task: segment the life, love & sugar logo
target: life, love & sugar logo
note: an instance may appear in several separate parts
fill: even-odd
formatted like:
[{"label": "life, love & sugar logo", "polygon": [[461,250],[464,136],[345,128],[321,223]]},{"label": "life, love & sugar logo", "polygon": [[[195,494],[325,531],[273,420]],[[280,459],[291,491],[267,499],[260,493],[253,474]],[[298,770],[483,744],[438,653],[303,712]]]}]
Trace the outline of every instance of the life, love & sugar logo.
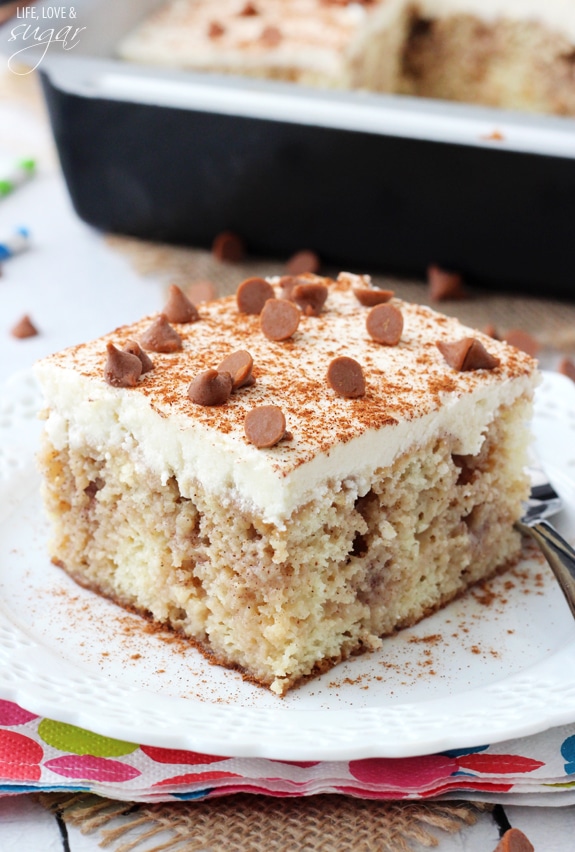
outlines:
[{"label": "life, love & sugar logo", "polygon": [[[8,43],[17,42],[18,46],[8,58],[8,68],[13,74],[24,75],[31,73],[37,69],[52,45],[59,45],[62,50],[70,51],[80,42],[80,34],[87,28],[70,22],[78,17],[74,6],[43,5],[39,7],[31,6],[17,8],[17,19],[25,19],[11,27]],[[62,22],[61,26],[54,26],[55,21]]]}]

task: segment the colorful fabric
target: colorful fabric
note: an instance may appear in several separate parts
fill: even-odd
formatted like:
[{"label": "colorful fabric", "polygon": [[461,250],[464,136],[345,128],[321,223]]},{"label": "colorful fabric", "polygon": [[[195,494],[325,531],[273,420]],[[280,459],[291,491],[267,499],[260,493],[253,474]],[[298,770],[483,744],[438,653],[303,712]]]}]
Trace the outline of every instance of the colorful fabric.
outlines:
[{"label": "colorful fabric", "polygon": [[494,799],[509,794],[538,794],[547,803],[548,794],[575,789],[575,724],[554,729],[535,736],[502,743],[415,757],[397,758],[374,758],[346,761],[293,761],[208,755],[186,750],[161,748],[122,741],[99,735],[71,725],[42,718],[9,701],[0,699],[0,796],[35,791],[89,791],[112,798],[140,802],[167,801],[177,799],[200,799],[238,792],[247,792],[278,796],[298,796],[325,793],[336,793],[368,799],[423,799],[456,793],[461,797]]}]

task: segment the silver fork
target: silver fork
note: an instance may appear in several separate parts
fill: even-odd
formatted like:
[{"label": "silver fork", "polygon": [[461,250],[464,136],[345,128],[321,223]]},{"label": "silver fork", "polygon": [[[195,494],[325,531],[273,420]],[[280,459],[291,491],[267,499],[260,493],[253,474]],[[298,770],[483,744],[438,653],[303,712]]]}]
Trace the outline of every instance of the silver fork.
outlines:
[{"label": "silver fork", "polygon": [[528,469],[531,481],[531,491],[529,499],[524,503],[524,513],[520,520],[516,522],[516,526],[523,534],[527,534],[534,538],[554,573],[564,594],[573,616],[575,617],[575,550],[563,538],[547,519],[562,509],[562,501],[550,483],[543,469],[537,464],[533,464]]}]

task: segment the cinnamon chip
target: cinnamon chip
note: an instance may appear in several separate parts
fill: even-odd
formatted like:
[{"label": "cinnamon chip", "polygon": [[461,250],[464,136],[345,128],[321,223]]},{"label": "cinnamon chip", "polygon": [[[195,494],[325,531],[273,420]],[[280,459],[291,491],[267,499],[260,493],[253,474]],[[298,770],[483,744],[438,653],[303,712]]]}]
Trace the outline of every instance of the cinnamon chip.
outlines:
[{"label": "cinnamon chip", "polygon": [[200,280],[192,283],[186,289],[186,294],[189,300],[195,305],[202,302],[212,301],[216,298],[217,292],[216,284],[208,280]]},{"label": "cinnamon chip", "polygon": [[286,423],[283,411],[278,407],[271,404],[254,408],[245,416],[244,429],[247,440],[258,448],[269,448],[281,441],[286,432]]},{"label": "cinnamon chip", "polygon": [[27,314],[26,314],[11,328],[10,332],[12,336],[18,339],[23,339],[39,335],[38,334],[38,330]]},{"label": "cinnamon chip", "polygon": [[170,323],[179,323],[183,324],[196,322],[200,318],[196,307],[177,285],[171,284],[168,290],[168,298],[162,312]]},{"label": "cinnamon chip", "polygon": [[488,352],[480,341],[475,338],[469,337],[465,337],[458,341],[450,342],[438,341],[436,345],[439,349],[448,365],[458,371],[465,371],[481,369],[492,369],[500,365],[500,360]]},{"label": "cinnamon chip", "polygon": [[347,398],[357,398],[365,395],[365,382],[361,365],[352,358],[345,356],[340,356],[335,358],[330,362],[327,373],[327,380],[332,389],[340,396]]},{"label": "cinnamon chip", "polygon": [[115,387],[135,387],[142,372],[142,364],[139,358],[135,355],[128,352],[117,349],[112,342],[108,342],[107,347],[107,358],[104,370],[104,377],[106,382]]},{"label": "cinnamon chip", "polygon": [[559,363],[558,368],[558,372],[566,376],[571,379],[575,382],[575,364],[572,360],[567,357],[563,357]]},{"label": "cinnamon chip", "polygon": [[225,28],[220,22],[216,21],[211,21],[208,26],[208,36],[212,39],[216,39],[222,36],[225,32]]},{"label": "cinnamon chip", "polygon": [[232,376],[227,372],[219,372],[213,369],[210,369],[198,374],[191,383],[188,389],[188,396],[192,402],[202,406],[214,406],[223,404],[228,401],[232,390]]},{"label": "cinnamon chip", "polygon": [[273,299],[266,302],[260,316],[261,329],[265,336],[274,341],[282,341],[288,339],[294,334],[298,327],[301,315],[300,311],[292,302],[282,299]]},{"label": "cinnamon chip", "polygon": [[182,340],[179,334],[169,323],[165,315],[161,313],[140,337],[139,341],[142,347],[149,351],[164,353],[172,353],[182,349]]},{"label": "cinnamon chip", "polygon": [[372,308],[369,312],[366,319],[366,327],[368,332],[372,339],[381,344],[393,346],[398,344],[403,330],[403,317],[400,310],[395,306],[387,304],[381,304]]},{"label": "cinnamon chip", "polygon": [[505,333],[504,339],[507,343],[519,349],[532,357],[536,357],[542,346],[536,338],[524,330],[517,328],[512,328]]},{"label": "cinnamon chip", "polygon": [[295,276],[288,275],[286,276],[282,276],[279,280],[279,284],[281,289],[282,297],[283,298],[291,301],[293,290],[303,280]]},{"label": "cinnamon chip", "polygon": [[353,294],[363,307],[372,307],[387,302],[394,296],[394,291],[385,289],[362,287],[353,288]]},{"label": "cinnamon chip", "polygon": [[259,11],[255,5],[251,2],[247,2],[244,6],[239,13],[239,16],[255,16],[259,14]]},{"label": "cinnamon chip", "polygon": [[344,7],[349,5],[352,3],[357,3],[360,5],[371,5],[378,0],[321,0],[321,5],[334,6],[342,6]]},{"label": "cinnamon chip", "polygon": [[123,351],[138,357],[142,366],[142,374],[150,371],[155,367],[152,361],[145,351],[144,351],[136,340],[129,340],[123,348]]},{"label": "cinnamon chip", "polygon": [[291,288],[290,300],[294,301],[306,316],[319,316],[328,296],[328,289],[326,285],[321,283],[309,283],[301,281]]},{"label": "cinnamon chip", "polygon": [[483,334],[484,334],[494,339],[498,340],[500,339],[499,334],[495,325],[489,322],[483,329]]},{"label": "cinnamon chip", "polygon": [[459,273],[445,270],[434,264],[428,267],[427,274],[429,298],[433,301],[439,301],[465,298],[467,293],[464,287],[463,278]]},{"label": "cinnamon chip", "polygon": [[289,275],[297,276],[306,273],[316,273],[320,270],[321,262],[319,257],[314,251],[308,250],[301,250],[292,255],[288,260],[286,265],[286,269]]},{"label": "cinnamon chip", "polygon": [[278,27],[269,25],[269,26],[264,27],[260,35],[260,42],[267,47],[276,47],[282,41],[283,37],[281,30]]},{"label": "cinnamon chip", "polygon": [[245,257],[245,246],[243,240],[236,233],[229,231],[224,231],[217,235],[212,244],[212,253],[217,260],[231,262],[239,262]]},{"label": "cinnamon chip", "polygon": [[516,828],[510,828],[505,832],[494,851],[495,852],[534,852],[534,847],[522,831]]},{"label": "cinnamon chip", "polygon": [[320,285],[326,287],[326,283],[329,279],[311,272],[307,272],[296,275],[288,275],[280,277],[279,282],[281,289],[283,298],[294,301],[293,294],[294,289],[299,285]]},{"label": "cinnamon chip", "polygon": [[252,356],[245,350],[239,350],[227,356],[217,367],[217,372],[226,372],[230,374],[232,378],[232,391],[244,386],[255,383],[252,375],[253,361]]},{"label": "cinnamon chip", "polygon": [[275,292],[273,286],[263,278],[257,277],[250,277],[241,282],[236,291],[236,298],[238,310],[243,313],[256,315],[261,313],[266,301],[275,298]]}]

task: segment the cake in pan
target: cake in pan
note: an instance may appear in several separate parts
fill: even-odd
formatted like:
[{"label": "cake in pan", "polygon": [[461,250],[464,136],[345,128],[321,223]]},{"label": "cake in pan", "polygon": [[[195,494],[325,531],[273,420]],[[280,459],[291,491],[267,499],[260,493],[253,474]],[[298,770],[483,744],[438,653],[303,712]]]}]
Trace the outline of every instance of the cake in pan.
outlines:
[{"label": "cake in pan", "polygon": [[185,635],[213,662],[242,671],[245,677],[279,694],[358,652],[381,647],[381,637],[415,623],[479,581],[517,561],[521,542],[513,526],[529,487],[524,472],[536,364],[528,355],[437,313],[372,287],[368,277],[343,273],[335,280],[313,276],[242,281],[235,296],[192,306],[175,287],[163,312],[42,360],[35,368],[46,399],[42,460],[44,500],[52,523],[51,557],[78,582]]},{"label": "cake in pan", "polygon": [[415,0],[247,0],[169,0],[123,39],[118,49],[121,56],[129,60],[191,69],[224,72],[300,82],[307,85],[340,88],[359,88],[557,114],[575,115],[575,6],[567,0]]}]

